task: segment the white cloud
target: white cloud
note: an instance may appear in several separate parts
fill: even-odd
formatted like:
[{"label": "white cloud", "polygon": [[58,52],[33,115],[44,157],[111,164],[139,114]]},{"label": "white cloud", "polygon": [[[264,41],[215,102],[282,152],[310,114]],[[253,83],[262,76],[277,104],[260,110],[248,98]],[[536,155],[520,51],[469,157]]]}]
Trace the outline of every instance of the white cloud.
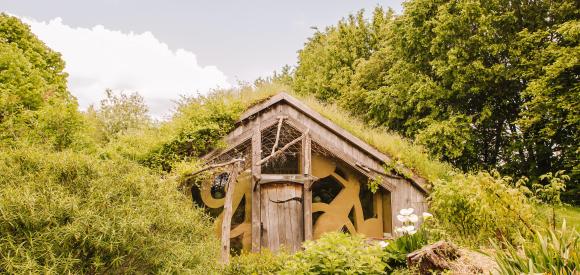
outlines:
[{"label": "white cloud", "polygon": [[83,109],[98,102],[103,97],[105,88],[129,92],[137,91],[142,95],[149,106],[151,114],[158,118],[169,113],[172,106],[172,100],[178,99],[180,95],[198,92],[205,93],[210,89],[219,87],[224,88],[230,87],[226,77],[216,66],[202,66],[197,63],[196,56],[191,52],[181,49],[173,51],[164,43],[155,38],[153,34],[149,32],[138,34],[110,30],[101,25],[97,25],[91,28],[76,28],[64,24],[61,18],[56,18],[47,22],[42,22],[27,18],[23,18],[24,22],[30,25],[33,32],[51,48],[61,53],[66,63],[65,71],[69,73],[69,89],[78,99],[80,105]]}]

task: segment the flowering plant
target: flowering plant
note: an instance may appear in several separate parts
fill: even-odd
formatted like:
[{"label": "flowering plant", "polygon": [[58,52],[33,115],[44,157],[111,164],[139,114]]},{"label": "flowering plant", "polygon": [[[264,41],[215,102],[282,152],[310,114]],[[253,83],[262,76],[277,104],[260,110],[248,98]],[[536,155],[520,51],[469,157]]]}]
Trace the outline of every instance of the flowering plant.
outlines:
[{"label": "flowering plant", "polygon": [[[405,208],[400,210],[399,215],[396,216],[398,220],[403,223],[401,227],[397,227],[394,231],[400,235],[414,235],[417,231],[416,223],[419,221],[419,217],[415,214],[413,208]],[[422,217],[423,215],[423,220],[427,220],[433,217],[433,215],[427,212],[423,212]]]},{"label": "flowering plant", "polygon": [[[400,209],[397,219],[403,224],[399,227],[395,228],[398,238],[391,242],[382,245],[384,253],[383,260],[387,265],[387,271],[394,269],[394,268],[406,266],[406,255],[411,252],[416,250],[427,244],[428,240],[427,231],[423,228],[419,229],[418,223],[420,219],[419,215],[414,214],[415,210],[411,208]],[[434,218],[432,214],[425,212],[421,214],[424,221]]]}]

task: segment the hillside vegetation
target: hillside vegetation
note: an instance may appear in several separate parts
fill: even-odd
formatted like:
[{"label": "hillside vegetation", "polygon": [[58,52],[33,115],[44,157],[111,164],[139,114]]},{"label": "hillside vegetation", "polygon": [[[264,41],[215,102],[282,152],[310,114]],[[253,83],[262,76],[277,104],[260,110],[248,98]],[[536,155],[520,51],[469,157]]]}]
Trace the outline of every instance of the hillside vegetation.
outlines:
[{"label": "hillside vegetation", "polygon": [[129,160],[110,153],[95,139],[97,126],[93,126],[91,118],[78,111],[76,101],[66,89],[66,74],[62,72],[64,65],[59,54],[49,49],[31,33],[28,27],[15,18],[1,14],[0,20],[0,121],[0,273],[22,274],[55,273],[141,273],[176,272],[205,273],[216,268],[217,242],[211,230],[211,223],[202,211],[195,209],[188,198],[176,191],[177,183],[171,179],[163,180],[149,169]]},{"label": "hillside vegetation", "polygon": [[299,52],[298,66],[293,70],[286,69],[288,81],[297,93],[314,96],[324,102],[335,102],[369,124],[383,126],[426,147],[430,154],[465,171],[497,169],[502,173],[514,177],[526,176],[532,182],[548,183],[539,179],[542,175],[562,170],[571,177],[564,197],[566,201],[577,204],[580,191],[579,131],[580,121],[580,85],[578,80],[580,59],[579,7],[577,1],[449,1],[416,0],[406,2],[401,16],[377,7],[366,20],[362,11],[344,18],[334,26],[318,29]]},{"label": "hillside vegetation", "polygon": [[[141,273],[246,274],[259,273],[306,274],[316,272],[322,274],[415,272],[406,268],[405,254],[443,238],[472,249],[490,249],[504,272],[577,272],[579,265],[580,236],[577,231],[578,209],[571,206],[562,207],[561,193],[566,202],[578,203],[578,134],[580,89],[578,85],[579,37],[578,8],[576,2],[450,1],[414,0],[406,2],[401,16],[377,7],[368,20],[361,11],[323,30],[317,30],[299,53],[298,66],[230,90],[216,90],[202,96],[182,97],[172,118],[162,122],[150,120],[141,96],[105,91],[106,99],[82,113],[67,88],[63,59],[30,32],[30,28],[14,17],[0,14],[0,273]],[[223,145],[221,138],[229,132],[246,109],[282,91],[288,92],[333,122],[394,159],[384,167],[397,174],[396,165],[401,164],[428,180],[430,210],[421,228],[387,243],[373,244],[359,236],[332,233],[305,245],[306,249],[297,254],[242,254],[225,267],[216,262],[219,248],[210,217],[194,205],[184,191],[182,178],[203,165],[198,158]],[[568,227],[561,227],[563,216],[568,219]]]}]

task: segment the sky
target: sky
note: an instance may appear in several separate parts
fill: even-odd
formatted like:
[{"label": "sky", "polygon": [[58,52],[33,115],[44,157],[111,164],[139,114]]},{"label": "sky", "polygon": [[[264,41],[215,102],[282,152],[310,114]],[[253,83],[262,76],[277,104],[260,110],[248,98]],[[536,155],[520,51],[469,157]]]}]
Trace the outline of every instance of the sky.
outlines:
[{"label": "sky", "polygon": [[168,115],[172,109],[173,102],[183,95],[189,96],[206,93],[211,89],[235,87],[239,82],[253,82],[257,77],[266,76],[286,65],[296,65],[297,52],[314,32],[313,27],[323,28],[334,24],[340,19],[361,9],[370,12],[375,6],[390,7],[400,14],[402,0],[314,1],[301,0],[293,1],[201,1],[169,0],[163,1],[141,0],[106,0],[96,1],[74,0],[0,0],[0,10],[19,17],[30,26],[33,32],[51,48],[61,53],[66,63],[66,71],[69,75],[69,90],[77,97],[81,109],[85,109],[91,104],[98,104],[107,88],[120,92],[137,92],[143,96],[149,107],[151,115],[158,118]]}]

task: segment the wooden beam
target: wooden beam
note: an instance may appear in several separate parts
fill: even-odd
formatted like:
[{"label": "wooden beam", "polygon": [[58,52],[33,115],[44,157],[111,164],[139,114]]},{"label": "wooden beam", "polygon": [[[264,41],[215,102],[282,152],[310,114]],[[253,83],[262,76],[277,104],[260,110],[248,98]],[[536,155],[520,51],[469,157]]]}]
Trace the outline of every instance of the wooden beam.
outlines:
[{"label": "wooden beam", "polygon": [[309,130],[308,128],[301,136],[297,138],[285,145],[285,146],[266,157],[259,161],[256,165],[261,165],[267,162],[272,158],[282,153],[288,149],[293,145],[300,141],[308,134]]},{"label": "wooden beam", "polygon": [[252,177],[251,175],[252,185],[252,216],[251,220],[252,224],[252,252],[259,252],[261,247],[261,229],[260,194],[259,182],[261,175],[261,165],[256,164],[261,158],[261,141],[260,118],[257,118],[253,129],[252,140],[251,169]]},{"label": "wooden beam", "polygon": [[224,203],[223,218],[222,224],[221,239],[221,257],[222,263],[227,264],[229,263],[230,249],[230,239],[231,223],[233,211],[233,207],[232,204],[234,192],[238,174],[242,168],[240,162],[235,162],[229,175],[228,179],[226,195]]},{"label": "wooden beam", "polygon": [[259,183],[261,185],[269,183],[284,182],[291,182],[295,183],[302,184],[306,183],[308,181],[312,182],[318,179],[316,177],[309,175],[284,174],[262,174],[260,178]]},{"label": "wooden beam", "polygon": [[[347,131],[340,127],[295,98],[286,93],[282,92],[264,102],[249,109],[243,114],[237,123],[239,124],[245,120],[250,118],[256,114],[262,112],[271,107],[277,104],[286,103],[305,115],[317,123],[329,130],[342,139],[346,140],[365,153],[382,163],[389,163],[393,161],[391,157],[379,151]],[[426,179],[416,174],[416,173],[402,165],[398,165],[398,169],[402,170],[406,174],[411,175],[411,182],[418,188],[427,193],[429,192],[425,187],[428,183]]]},{"label": "wooden beam", "polygon": [[304,226],[304,240],[312,240],[312,194],[311,185],[313,181],[311,178],[311,138],[309,133],[309,129],[307,129],[305,137],[302,139],[303,173],[307,179],[304,184],[303,192],[303,196]]}]

